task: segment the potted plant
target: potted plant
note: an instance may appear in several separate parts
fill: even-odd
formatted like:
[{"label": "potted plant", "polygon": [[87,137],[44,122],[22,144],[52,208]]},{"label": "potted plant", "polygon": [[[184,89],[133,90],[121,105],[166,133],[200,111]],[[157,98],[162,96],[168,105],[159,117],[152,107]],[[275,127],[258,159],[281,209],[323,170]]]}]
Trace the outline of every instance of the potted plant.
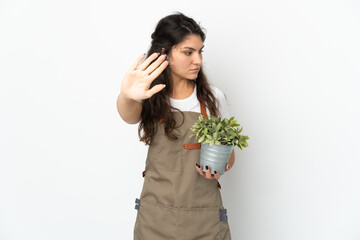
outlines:
[{"label": "potted plant", "polygon": [[242,150],[243,148],[248,147],[247,141],[250,137],[240,134],[243,128],[242,126],[239,130],[240,125],[232,116],[230,119],[224,118],[224,119],[209,115],[209,118],[204,118],[201,114],[198,120],[190,129],[193,133],[190,137],[196,136],[201,144],[200,163],[204,172],[207,165],[213,174],[215,170],[221,175],[224,173],[226,164],[227,164],[233,149],[236,146]]}]

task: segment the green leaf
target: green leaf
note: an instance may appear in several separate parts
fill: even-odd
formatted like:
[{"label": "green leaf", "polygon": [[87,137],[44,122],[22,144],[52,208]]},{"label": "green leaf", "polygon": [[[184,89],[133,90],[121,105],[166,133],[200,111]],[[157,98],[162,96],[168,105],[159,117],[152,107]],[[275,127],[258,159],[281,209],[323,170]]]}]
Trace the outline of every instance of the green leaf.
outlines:
[{"label": "green leaf", "polygon": [[189,138],[196,136],[199,142],[212,144],[221,144],[233,146],[237,146],[241,149],[248,146],[247,141],[250,137],[240,134],[243,129],[234,117],[229,118],[231,119],[223,118],[219,118],[211,115],[206,119],[203,118],[202,115],[199,115],[198,121],[189,129],[194,133],[189,136]]},{"label": "green leaf", "polygon": [[218,138],[218,132],[214,132],[213,137],[215,140]]},{"label": "green leaf", "polygon": [[221,123],[218,123],[215,129],[216,132],[219,131],[222,125]]}]

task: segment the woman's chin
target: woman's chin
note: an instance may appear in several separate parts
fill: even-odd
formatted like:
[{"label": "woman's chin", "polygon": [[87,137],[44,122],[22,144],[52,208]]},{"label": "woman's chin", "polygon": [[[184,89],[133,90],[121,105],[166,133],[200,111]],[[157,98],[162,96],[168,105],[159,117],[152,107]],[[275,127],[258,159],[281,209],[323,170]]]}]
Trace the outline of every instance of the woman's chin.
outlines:
[{"label": "woman's chin", "polygon": [[197,72],[196,74],[192,74],[188,76],[188,79],[192,80],[196,80],[198,76]]}]

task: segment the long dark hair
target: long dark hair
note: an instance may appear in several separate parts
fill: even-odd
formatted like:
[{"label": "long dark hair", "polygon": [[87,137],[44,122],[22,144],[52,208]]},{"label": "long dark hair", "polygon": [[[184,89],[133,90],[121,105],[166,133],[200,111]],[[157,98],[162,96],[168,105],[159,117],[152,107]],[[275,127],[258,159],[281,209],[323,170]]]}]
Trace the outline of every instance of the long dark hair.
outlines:
[{"label": "long dark hair", "polygon": [[[170,139],[174,139],[178,138],[171,132],[176,126],[177,124],[173,117],[171,109],[175,109],[169,104],[168,96],[172,93],[173,87],[172,83],[170,65],[152,82],[150,88],[157,84],[164,84],[166,85],[165,89],[155,94],[150,98],[143,101],[142,106],[141,119],[138,130],[140,140],[150,145],[153,137],[156,133],[159,120],[163,120],[161,124],[164,124],[165,134]],[[202,29],[193,19],[188,17],[181,13],[177,13],[165,17],[160,20],[151,36],[152,39],[151,46],[147,54],[149,56],[155,52],[160,52],[168,55],[171,51],[173,46],[183,41],[188,35],[193,34],[199,35],[204,43],[206,37]],[[206,77],[201,67],[195,82],[197,92],[196,92],[199,102],[205,105],[209,110],[211,115],[219,116],[218,101],[212,92]]]}]

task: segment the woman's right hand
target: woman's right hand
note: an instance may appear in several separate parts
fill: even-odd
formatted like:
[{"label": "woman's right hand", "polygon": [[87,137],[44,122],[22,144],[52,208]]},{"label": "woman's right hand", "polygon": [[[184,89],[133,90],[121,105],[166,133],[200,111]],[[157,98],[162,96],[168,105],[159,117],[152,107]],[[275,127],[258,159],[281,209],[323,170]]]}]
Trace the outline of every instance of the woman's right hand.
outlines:
[{"label": "woman's right hand", "polygon": [[[129,99],[132,99],[138,101],[143,100],[149,98],[158,92],[162,90],[165,86],[164,84],[158,84],[154,86],[150,89],[151,84],[161,73],[168,65],[168,61],[166,61],[166,55],[161,55],[160,57],[158,53],[152,53],[145,61],[141,63],[141,61],[146,57],[143,53],[127,71],[124,76],[122,81],[120,94]],[[150,64],[153,60],[154,62]]]}]

